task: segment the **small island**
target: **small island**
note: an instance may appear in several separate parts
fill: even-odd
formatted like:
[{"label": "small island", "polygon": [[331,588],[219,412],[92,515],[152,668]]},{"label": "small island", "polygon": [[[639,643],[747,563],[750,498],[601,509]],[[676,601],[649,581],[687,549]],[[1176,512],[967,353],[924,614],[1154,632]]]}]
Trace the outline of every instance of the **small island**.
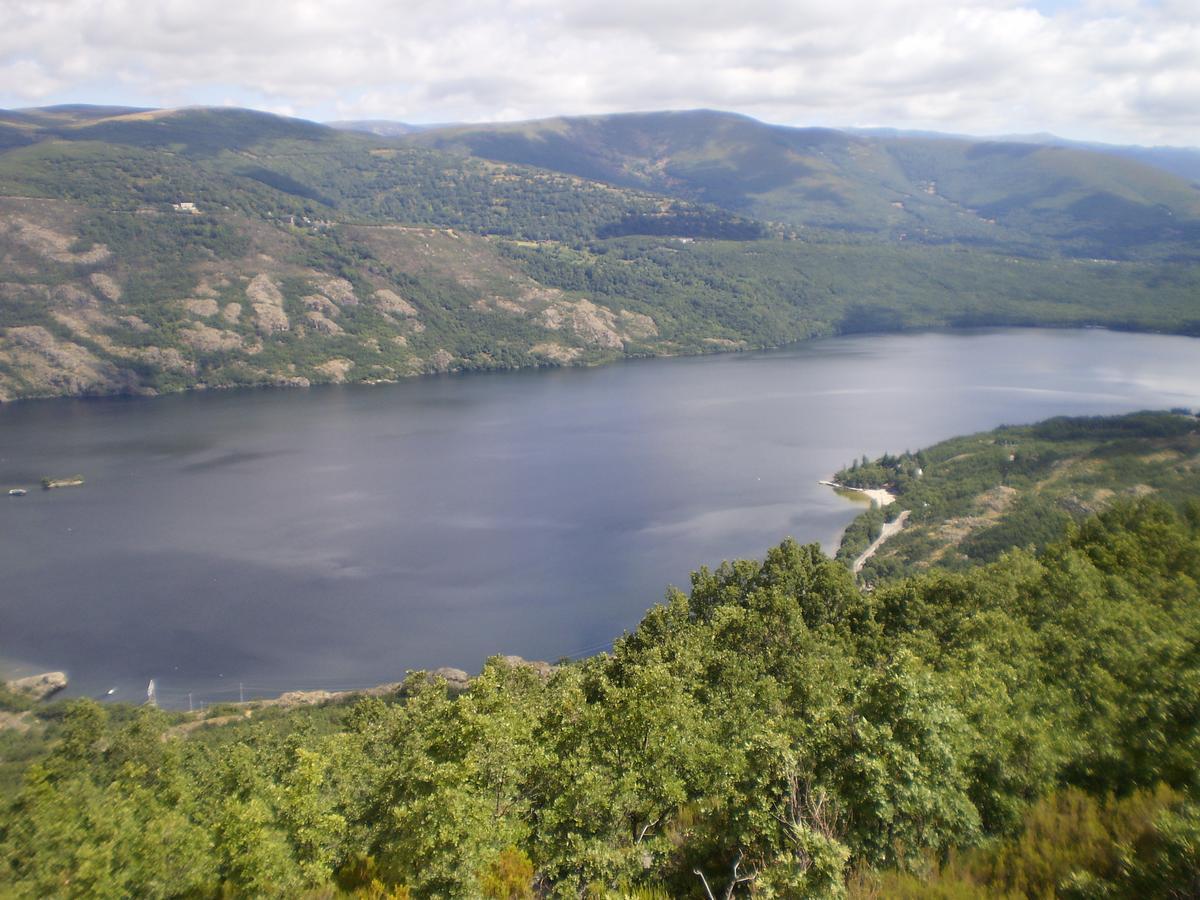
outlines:
[{"label": "small island", "polygon": [[48,490],[58,488],[82,485],[84,483],[84,479],[82,475],[74,475],[69,477],[59,478],[44,477],[41,482],[43,489]]}]

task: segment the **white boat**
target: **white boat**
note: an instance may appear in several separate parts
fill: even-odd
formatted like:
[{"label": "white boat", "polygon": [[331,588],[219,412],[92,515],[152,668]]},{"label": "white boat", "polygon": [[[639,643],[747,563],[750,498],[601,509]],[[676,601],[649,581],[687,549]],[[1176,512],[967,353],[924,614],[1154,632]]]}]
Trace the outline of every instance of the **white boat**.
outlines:
[{"label": "white boat", "polygon": [[10,496],[25,496],[27,493],[26,489],[19,488],[9,489],[8,494]]}]

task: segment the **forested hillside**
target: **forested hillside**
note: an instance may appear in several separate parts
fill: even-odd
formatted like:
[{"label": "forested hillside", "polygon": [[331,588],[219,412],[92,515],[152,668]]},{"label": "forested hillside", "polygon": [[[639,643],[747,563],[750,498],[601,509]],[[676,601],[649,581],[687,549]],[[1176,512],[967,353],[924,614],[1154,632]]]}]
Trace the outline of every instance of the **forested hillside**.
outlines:
[{"label": "forested hillside", "polygon": [[1118,417],[1058,418],[1027,426],[1007,426],[985,433],[951,439],[914,453],[889,454],[875,461],[859,460],[834,476],[838,483],[854,487],[886,487],[895,493],[896,503],[864,512],[847,530],[837,557],[849,563],[870,543],[883,523],[909,511],[903,530],[890,538],[864,565],[861,577],[867,584],[936,567],[958,569],[993,561],[1013,547],[1041,548],[1058,538],[1069,524],[1076,523],[1120,500],[1152,495],[1177,506],[1200,492],[1200,420],[1185,411],[1174,413],[1147,412]]},{"label": "forested hillside", "polygon": [[[309,122],[234,109],[138,110],[100,106],[0,112],[0,399],[76,394],[155,393],[200,387],[391,380],[414,374],[538,365],[591,364],[625,357],[770,347],[810,337],[857,331],[986,324],[1090,325],[1200,333],[1200,268],[1192,263],[1193,190],[1130,170],[1091,168],[1086,187],[1067,193],[1100,211],[1077,221],[1033,200],[1004,220],[1002,241],[978,239],[977,226],[947,225],[977,220],[921,190],[913,201],[893,200],[881,180],[838,181],[834,195],[785,200],[805,216],[771,208],[766,193],[749,206],[737,198],[758,190],[745,177],[774,171],[753,153],[712,176],[724,188],[681,189],[675,180],[553,170],[547,158],[517,164],[426,147],[414,138],[345,133]],[[951,167],[937,155],[905,164],[937,168],[975,190],[990,178],[1044,181],[1046,169],[1004,153],[976,155]],[[1132,218],[1097,201],[1102,183],[1144,211]],[[933,203],[925,231],[903,222],[903,204]],[[1143,224],[1105,238],[1100,221]],[[729,131],[721,118],[710,129],[715,142]]]},{"label": "forested hillside", "polygon": [[[788,540],[757,561],[743,560],[696,572],[688,594],[674,590],[606,654],[546,671],[497,657],[466,687],[414,672],[396,694],[318,710],[243,709],[204,728],[185,714],[76,702],[43,708],[28,735],[5,735],[6,776],[31,763],[0,817],[0,894],[18,897],[80,896],[639,897],[1191,897],[1200,876],[1200,807],[1196,801],[1200,724],[1200,511],[1193,470],[1190,488],[1160,497],[1120,497],[1046,543],[959,573],[937,569],[863,593],[842,564]],[[1145,439],[1149,418],[1052,421],[1032,429],[1047,441]],[[1162,440],[1183,440],[1184,432],[1166,425]]]},{"label": "forested hillside", "polygon": [[460,151],[490,159],[534,165],[601,181],[713,204],[757,218],[895,241],[953,242],[1028,255],[1065,255],[1122,259],[1179,257],[1197,260],[1196,242],[1200,237],[1200,190],[1194,180],[1126,157],[1077,145],[1049,145],[1026,141],[991,141],[935,136],[845,132],[831,129],[780,127],[731,113],[697,110],[551,119],[524,123],[433,128],[414,133],[407,139],[416,144]]}]

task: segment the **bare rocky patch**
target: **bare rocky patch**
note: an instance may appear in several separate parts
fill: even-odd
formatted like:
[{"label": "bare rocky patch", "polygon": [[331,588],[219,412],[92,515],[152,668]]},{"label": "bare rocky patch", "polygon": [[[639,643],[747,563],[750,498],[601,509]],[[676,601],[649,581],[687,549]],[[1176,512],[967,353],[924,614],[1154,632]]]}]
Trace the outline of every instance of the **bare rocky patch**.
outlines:
[{"label": "bare rocky patch", "polygon": [[94,295],[74,284],[64,284],[56,287],[52,290],[50,296],[56,306],[69,308],[84,309],[96,309],[100,304]]},{"label": "bare rocky patch", "polygon": [[62,311],[56,310],[51,312],[51,317],[79,337],[95,341],[107,349],[110,342],[99,332],[117,326],[116,320],[98,310],[88,309],[80,310]]},{"label": "bare rocky patch", "polygon": [[89,276],[89,280],[94,289],[103,297],[110,302],[119,302],[122,297],[122,288],[112,277],[105,273],[101,272],[94,272]]},{"label": "bare rocky patch", "polygon": [[99,358],[79,344],[57,338],[44,327],[32,325],[9,327],[0,339],[0,363],[4,363],[10,371],[19,371],[24,385],[24,390],[16,390],[20,385],[0,383],[0,392],[6,395],[47,396],[59,394],[86,394],[124,392],[139,392],[140,384],[135,374]]},{"label": "bare rocky patch", "polygon": [[330,278],[319,283],[319,291],[339,305],[348,306],[357,306],[360,302],[354,291],[353,286],[348,280],[341,278]]},{"label": "bare rocky patch", "polygon": [[646,339],[658,336],[659,332],[656,324],[650,316],[626,310],[620,310],[619,318],[621,330],[629,337],[635,339]]},{"label": "bare rocky patch", "polygon": [[372,296],[373,305],[380,311],[405,317],[416,317],[420,314],[415,306],[390,289],[379,289]]},{"label": "bare rocky patch", "polygon": [[978,511],[981,516],[991,519],[997,518],[1010,507],[1019,494],[1015,488],[1005,485],[1000,485],[980,495],[976,501]]},{"label": "bare rocky patch", "polygon": [[538,356],[559,364],[566,365],[573,363],[583,354],[582,348],[565,346],[561,344],[549,342],[543,342],[533,346],[530,351],[533,355]]},{"label": "bare rocky patch", "polygon": [[449,371],[454,361],[454,356],[448,351],[443,348],[438,348],[429,358],[427,362],[428,371],[436,373],[444,373]]},{"label": "bare rocky patch", "polygon": [[163,348],[155,346],[137,349],[132,351],[132,355],[141,361],[158,369],[173,373],[193,376],[197,375],[197,368],[194,362],[187,359],[175,348]]},{"label": "bare rocky patch", "polygon": [[586,299],[576,300],[560,300],[545,308],[538,317],[539,324],[551,331],[564,330],[586,344],[607,349],[619,349],[623,347],[624,341],[617,329],[617,316],[609,309],[597,305]]},{"label": "bare rocky patch", "polygon": [[70,249],[75,243],[75,237],[55,230],[22,217],[12,216],[5,224],[0,222],[0,229],[13,239],[38,255],[56,262],[75,265],[93,265],[106,261],[112,254],[105,244],[94,244],[90,249],[80,252],[75,252]]},{"label": "bare rocky patch", "polygon": [[283,308],[284,298],[277,284],[264,272],[253,278],[247,286],[245,292],[255,314],[257,328],[261,334],[268,335],[290,329],[290,322]]},{"label": "bare rocky patch", "polygon": [[182,304],[187,311],[193,315],[204,317],[211,317],[217,314],[220,310],[219,306],[216,300],[211,298],[188,298],[181,301]]},{"label": "bare rocky patch", "polygon": [[626,310],[617,312],[586,299],[573,300],[558,300],[543,309],[535,321],[548,330],[565,332],[586,345],[611,350],[622,350],[628,341],[642,340],[659,335],[657,325],[650,316]]},{"label": "bare rocky patch", "polygon": [[334,358],[313,367],[318,371],[325,375],[329,380],[335,383],[342,383],[346,381],[348,374],[354,366],[353,361],[343,358]]},{"label": "bare rocky patch", "polygon": [[327,335],[335,335],[343,333],[341,327],[335,322],[318,311],[309,311],[304,314],[304,322],[307,327],[316,332]]},{"label": "bare rocky patch", "polygon": [[140,333],[145,333],[152,330],[150,325],[136,315],[119,316],[117,321],[134,331]]},{"label": "bare rocky patch", "polygon": [[244,342],[242,337],[235,333],[215,328],[199,323],[195,323],[182,330],[180,334],[181,340],[190,347],[199,352],[224,352],[244,349]]},{"label": "bare rocky patch", "polygon": [[313,294],[302,297],[302,302],[306,309],[317,312],[327,317],[335,317],[341,314],[341,310],[333,301],[321,294]]}]

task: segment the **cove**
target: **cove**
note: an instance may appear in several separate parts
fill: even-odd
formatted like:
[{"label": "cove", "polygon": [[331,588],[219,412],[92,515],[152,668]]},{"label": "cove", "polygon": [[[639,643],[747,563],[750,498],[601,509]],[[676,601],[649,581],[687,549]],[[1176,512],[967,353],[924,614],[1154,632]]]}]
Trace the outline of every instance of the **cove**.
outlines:
[{"label": "cove", "polygon": [[[1190,338],[1084,330],[1004,329],[829,339],[775,352],[639,361],[596,368],[428,378],[392,385],[188,394],[152,399],[41,401],[0,406],[0,488],[29,487],[27,497],[0,496],[0,655],[11,672],[64,668],[73,680],[69,693],[138,701],[154,677],[160,700],[173,706],[268,695],[294,689],[346,689],[401,679],[406,669],[451,665],[474,671],[495,652],[552,660],[596,651],[637,622],[671,582],[685,588],[690,570],[732,558],[760,555],[787,535],[831,549],[858,507],[816,483],[855,457],[918,448],[954,435],[1049,417],[1200,405],[1200,342]],[[80,473],[83,486],[42,492],[40,478]]]}]

